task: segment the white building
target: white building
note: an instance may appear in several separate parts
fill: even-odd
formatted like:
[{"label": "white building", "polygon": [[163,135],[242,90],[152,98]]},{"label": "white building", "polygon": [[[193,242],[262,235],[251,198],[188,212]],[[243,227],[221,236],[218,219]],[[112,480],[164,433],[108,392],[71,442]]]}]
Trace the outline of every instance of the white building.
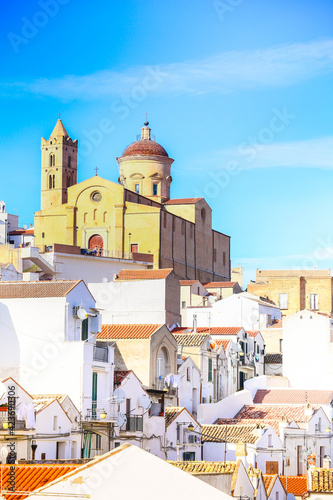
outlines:
[{"label": "white building", "polygon": [[266,327],[276,320],[281,318],[281,312],[279,308],[271,302],[254,295],[247,292],[234,294],[224,299],[214,302],[208,306],[199,308],[191,307],[187,307],[187,325],[192,325],[194,316],[196,315],[197,327],[215,327],[235,325],[242,327],[246,330],[259,330]]},{"label": "white building", "polygon": [[51,281],[49,282],[0,282],[0,374],[2,378],[10,376],[14,378],[31,393],[63,393],[68,394],[79,411],[83,420],[96,422],[102,409],[107,413],[107,419],[103,420],[105,427],[114,415],[114,406],[110,400],[113,390],[113,349],[108,347],[96,347],[96,335],[100,328],[99,314],[95,307],[95,301],[83,281]]},{"label": "white building", "polygon": [[6,213],[6,206],[4,202],[0,200],[0,244],[6,244],[8,241],[8,236],[9,232],[13,230],[18,229],[18,216]]},{"label": "white building", "polygon": [[[196,461],[201,459],[201,444],[200,442],[201,426],[185,407],[165,407],[165,419],[166,437],[165,444],[166,460]],[[192,432],[188,427],[192,425],[194,427]]]},{"label": "white building", "polygon": [[179,407],[185,407],[195,418],[197,415],[198,406],[200,403],[200,389],[202,380],[201,379],[201,373],[199,368],[190,356],[188,356],[183,360],[180,354],[178,360],[178,373],[180,377],[180,385],[178,397],[179,399]]},{"label": "white building", "polygon": [[283,375],[289,379],[292,387],[304,389],[332,389],[333,385],[333,319],[327,316],[307,310],[304,310],[285,317],[283,321]]}]

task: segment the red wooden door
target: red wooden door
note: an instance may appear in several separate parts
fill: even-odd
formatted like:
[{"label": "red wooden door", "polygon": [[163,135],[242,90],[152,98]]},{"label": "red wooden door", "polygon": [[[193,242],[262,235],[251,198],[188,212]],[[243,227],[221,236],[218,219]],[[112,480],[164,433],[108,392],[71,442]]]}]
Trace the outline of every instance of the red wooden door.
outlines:
[{"label": "red wooden door", "polygon": [[99,250],[99,248],[103,248],[103,239],[100,235],[96,234],[97,235],[93,235],[89,240],[89,249],[94,249],[96,246]]}]

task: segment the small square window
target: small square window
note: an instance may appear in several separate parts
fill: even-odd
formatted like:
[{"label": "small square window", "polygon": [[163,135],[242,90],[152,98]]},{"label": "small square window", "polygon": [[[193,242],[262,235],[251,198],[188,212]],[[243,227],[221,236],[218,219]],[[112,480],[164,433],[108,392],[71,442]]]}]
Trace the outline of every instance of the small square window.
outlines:
[{"label": "small square window", "polygon": [[140,188],[139,184],[135,184],[135,193],[139,194],[140,190],[139,188]]}]

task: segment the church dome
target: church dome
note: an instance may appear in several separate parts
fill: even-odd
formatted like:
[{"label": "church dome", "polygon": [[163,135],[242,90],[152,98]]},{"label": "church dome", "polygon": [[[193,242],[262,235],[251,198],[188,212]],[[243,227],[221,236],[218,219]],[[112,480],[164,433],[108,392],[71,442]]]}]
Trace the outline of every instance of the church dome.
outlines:
[{"label": "church dome", "polygon": [[150,155],[168,157],[168,154],[164,148],[158,143],[151,139],[150,129],[148,126],[148,122],[146,122],[144,127],[141,130],[141,139],[129,145],[123,152],[122,157],[127,157],[141,155],[149,156]]}]

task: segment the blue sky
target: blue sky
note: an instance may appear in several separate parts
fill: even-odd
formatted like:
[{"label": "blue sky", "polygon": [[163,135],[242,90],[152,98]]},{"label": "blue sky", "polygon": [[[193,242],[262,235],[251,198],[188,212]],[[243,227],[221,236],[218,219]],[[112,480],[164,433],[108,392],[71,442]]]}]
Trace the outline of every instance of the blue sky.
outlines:
[{"label": "blue sky", "polygon": [[254,279],[255,268],[331,268],[333,253],[332,207],[333,155],[333,5],[331,1],[283,0],[199,0],[101,1],[94,3],[83,0],[16,0],[4,4],[1,18],[0,139],[1,198],[6,201],[9,212],[19,214],[21,223],[29,224],[40,207],[40,137],[49,137],[59,113],[71,137],[79,139],[79,181],[91,176],[97,164],[101,176],[116,181],[118,176],[115,158],[137,137],[147,112],[152,132],[174,160],[172,197],[204,196],[212,208],[214,228],[231,236],[232,265],[246,268],[245,280]]}]

